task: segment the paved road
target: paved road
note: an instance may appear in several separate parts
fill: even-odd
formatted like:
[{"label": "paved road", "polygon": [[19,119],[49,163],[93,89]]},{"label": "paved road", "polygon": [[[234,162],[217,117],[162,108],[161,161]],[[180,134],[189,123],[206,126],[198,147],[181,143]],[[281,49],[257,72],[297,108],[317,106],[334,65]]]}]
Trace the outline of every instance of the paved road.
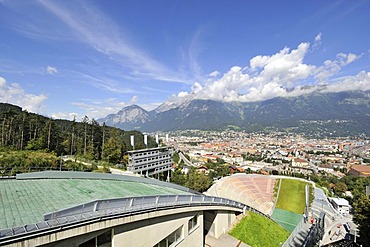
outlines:
[{"label": "paved road", "polygon": [[232,236],[225,233],[226,234],[222,234],[218,239],[208,236],[206,236],[205,243],[205,247],[250,247],[250,246],[233,237]]},{"label": "paved road", "polygon": [[183,160],[186,165],[190,166],[197,167],[197,166],[190,162],[182,152],[178,152],[179,154],[180,159]]}]

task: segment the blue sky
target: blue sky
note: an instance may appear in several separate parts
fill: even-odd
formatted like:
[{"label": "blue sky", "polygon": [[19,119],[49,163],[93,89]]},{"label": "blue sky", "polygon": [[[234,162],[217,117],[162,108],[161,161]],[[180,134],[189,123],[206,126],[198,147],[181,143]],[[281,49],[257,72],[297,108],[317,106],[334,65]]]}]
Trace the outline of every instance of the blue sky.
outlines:
[{"label": "blue sky", "polygon": [[96,119],[118,111],[123,107],[135,103],[148,110],[154,109],[165,102],[177,103],[193,99],[211,99],[227,101],[257,101],[279,96],[289,97],[311,92],[326,85],[324,91],[332,92],[353,89],[370,91],[370,2],[365,0],[349,1],[295,1],[194,0],[178,1],[173,0],[77,1],[46,1],[0,0],[0,101],[19,105],[30,111],[53,117],[70,119],[75,115],[79,121],[85,114]]}]

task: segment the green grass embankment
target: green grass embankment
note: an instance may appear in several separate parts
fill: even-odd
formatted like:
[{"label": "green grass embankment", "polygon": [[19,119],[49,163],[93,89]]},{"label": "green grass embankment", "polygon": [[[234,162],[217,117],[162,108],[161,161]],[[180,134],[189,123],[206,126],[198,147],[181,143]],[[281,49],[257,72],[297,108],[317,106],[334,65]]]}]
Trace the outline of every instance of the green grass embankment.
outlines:
[{"label": "green grass embankment", "polygon": [[277,208],[289,211],[295,213],[299,214],[303,214],[305,206],[305,186],[307,183],[302,181],[290,179],[283,179],[281,185],[279,196],[276,206],[276,208]]},{"label": "green grass embankment", "polygon": [[282,227],[276,223],[258,214],[253,213],[249,212],[247,216],[243,218],[240,222],[229,234],[234,237],[251,246],[256,247],[266,247],[273,246],[275,247],[280,245],[280,243],[283,244],[286,240],[289,237],[290,233]]},{"label": "green grass embankment", "polygon": [[293,231],[301,219],[305,208],[305,202],[306,198],[305,193],[305,187],[307,183],[303,181],[290,179],[282,179],[281,185],[279,194],[275,209],[272,215],[273,219],[286,229],[291,232]]}]

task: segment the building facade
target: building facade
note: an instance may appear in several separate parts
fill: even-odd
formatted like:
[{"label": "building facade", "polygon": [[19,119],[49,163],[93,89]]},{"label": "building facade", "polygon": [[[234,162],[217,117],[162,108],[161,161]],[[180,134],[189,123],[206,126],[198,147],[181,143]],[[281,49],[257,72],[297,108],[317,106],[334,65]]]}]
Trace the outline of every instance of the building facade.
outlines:
[{"label": "building facade", "polygon": [[173,163],[172,158],[173,150],[167,147],[159,147],[155,148],[145,149],[138,150],[128,151],[128,155],[129,163],[127,167],[127,170],[137,174],[143,175],[149,177],[160,173],[167,172],[167,177],[169,178],[170,171]]},{"label": "building facade", "polygon": [[339,211],[342,215],[348,215],[350,210],[349,202],[345,199],[341,198],[331,198],[330,200],[334,208]]}]

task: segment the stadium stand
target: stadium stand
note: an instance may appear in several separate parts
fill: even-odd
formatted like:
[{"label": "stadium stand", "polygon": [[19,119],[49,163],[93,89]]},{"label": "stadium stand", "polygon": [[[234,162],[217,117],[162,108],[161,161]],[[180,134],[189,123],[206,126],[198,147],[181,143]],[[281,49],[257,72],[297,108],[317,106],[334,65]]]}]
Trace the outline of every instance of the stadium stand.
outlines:
[{"label": "stadium stand", "polygon": [[271,215],[273,210],[274,203],[273,192],[276,180],[274,178],[267,176],[255,174],[247,174],[239,173],[231,176],[222,178],[215,183],[205,194],[207,195],[223,197],[238,201],[239,201],[262,212],[267,215]]}]

